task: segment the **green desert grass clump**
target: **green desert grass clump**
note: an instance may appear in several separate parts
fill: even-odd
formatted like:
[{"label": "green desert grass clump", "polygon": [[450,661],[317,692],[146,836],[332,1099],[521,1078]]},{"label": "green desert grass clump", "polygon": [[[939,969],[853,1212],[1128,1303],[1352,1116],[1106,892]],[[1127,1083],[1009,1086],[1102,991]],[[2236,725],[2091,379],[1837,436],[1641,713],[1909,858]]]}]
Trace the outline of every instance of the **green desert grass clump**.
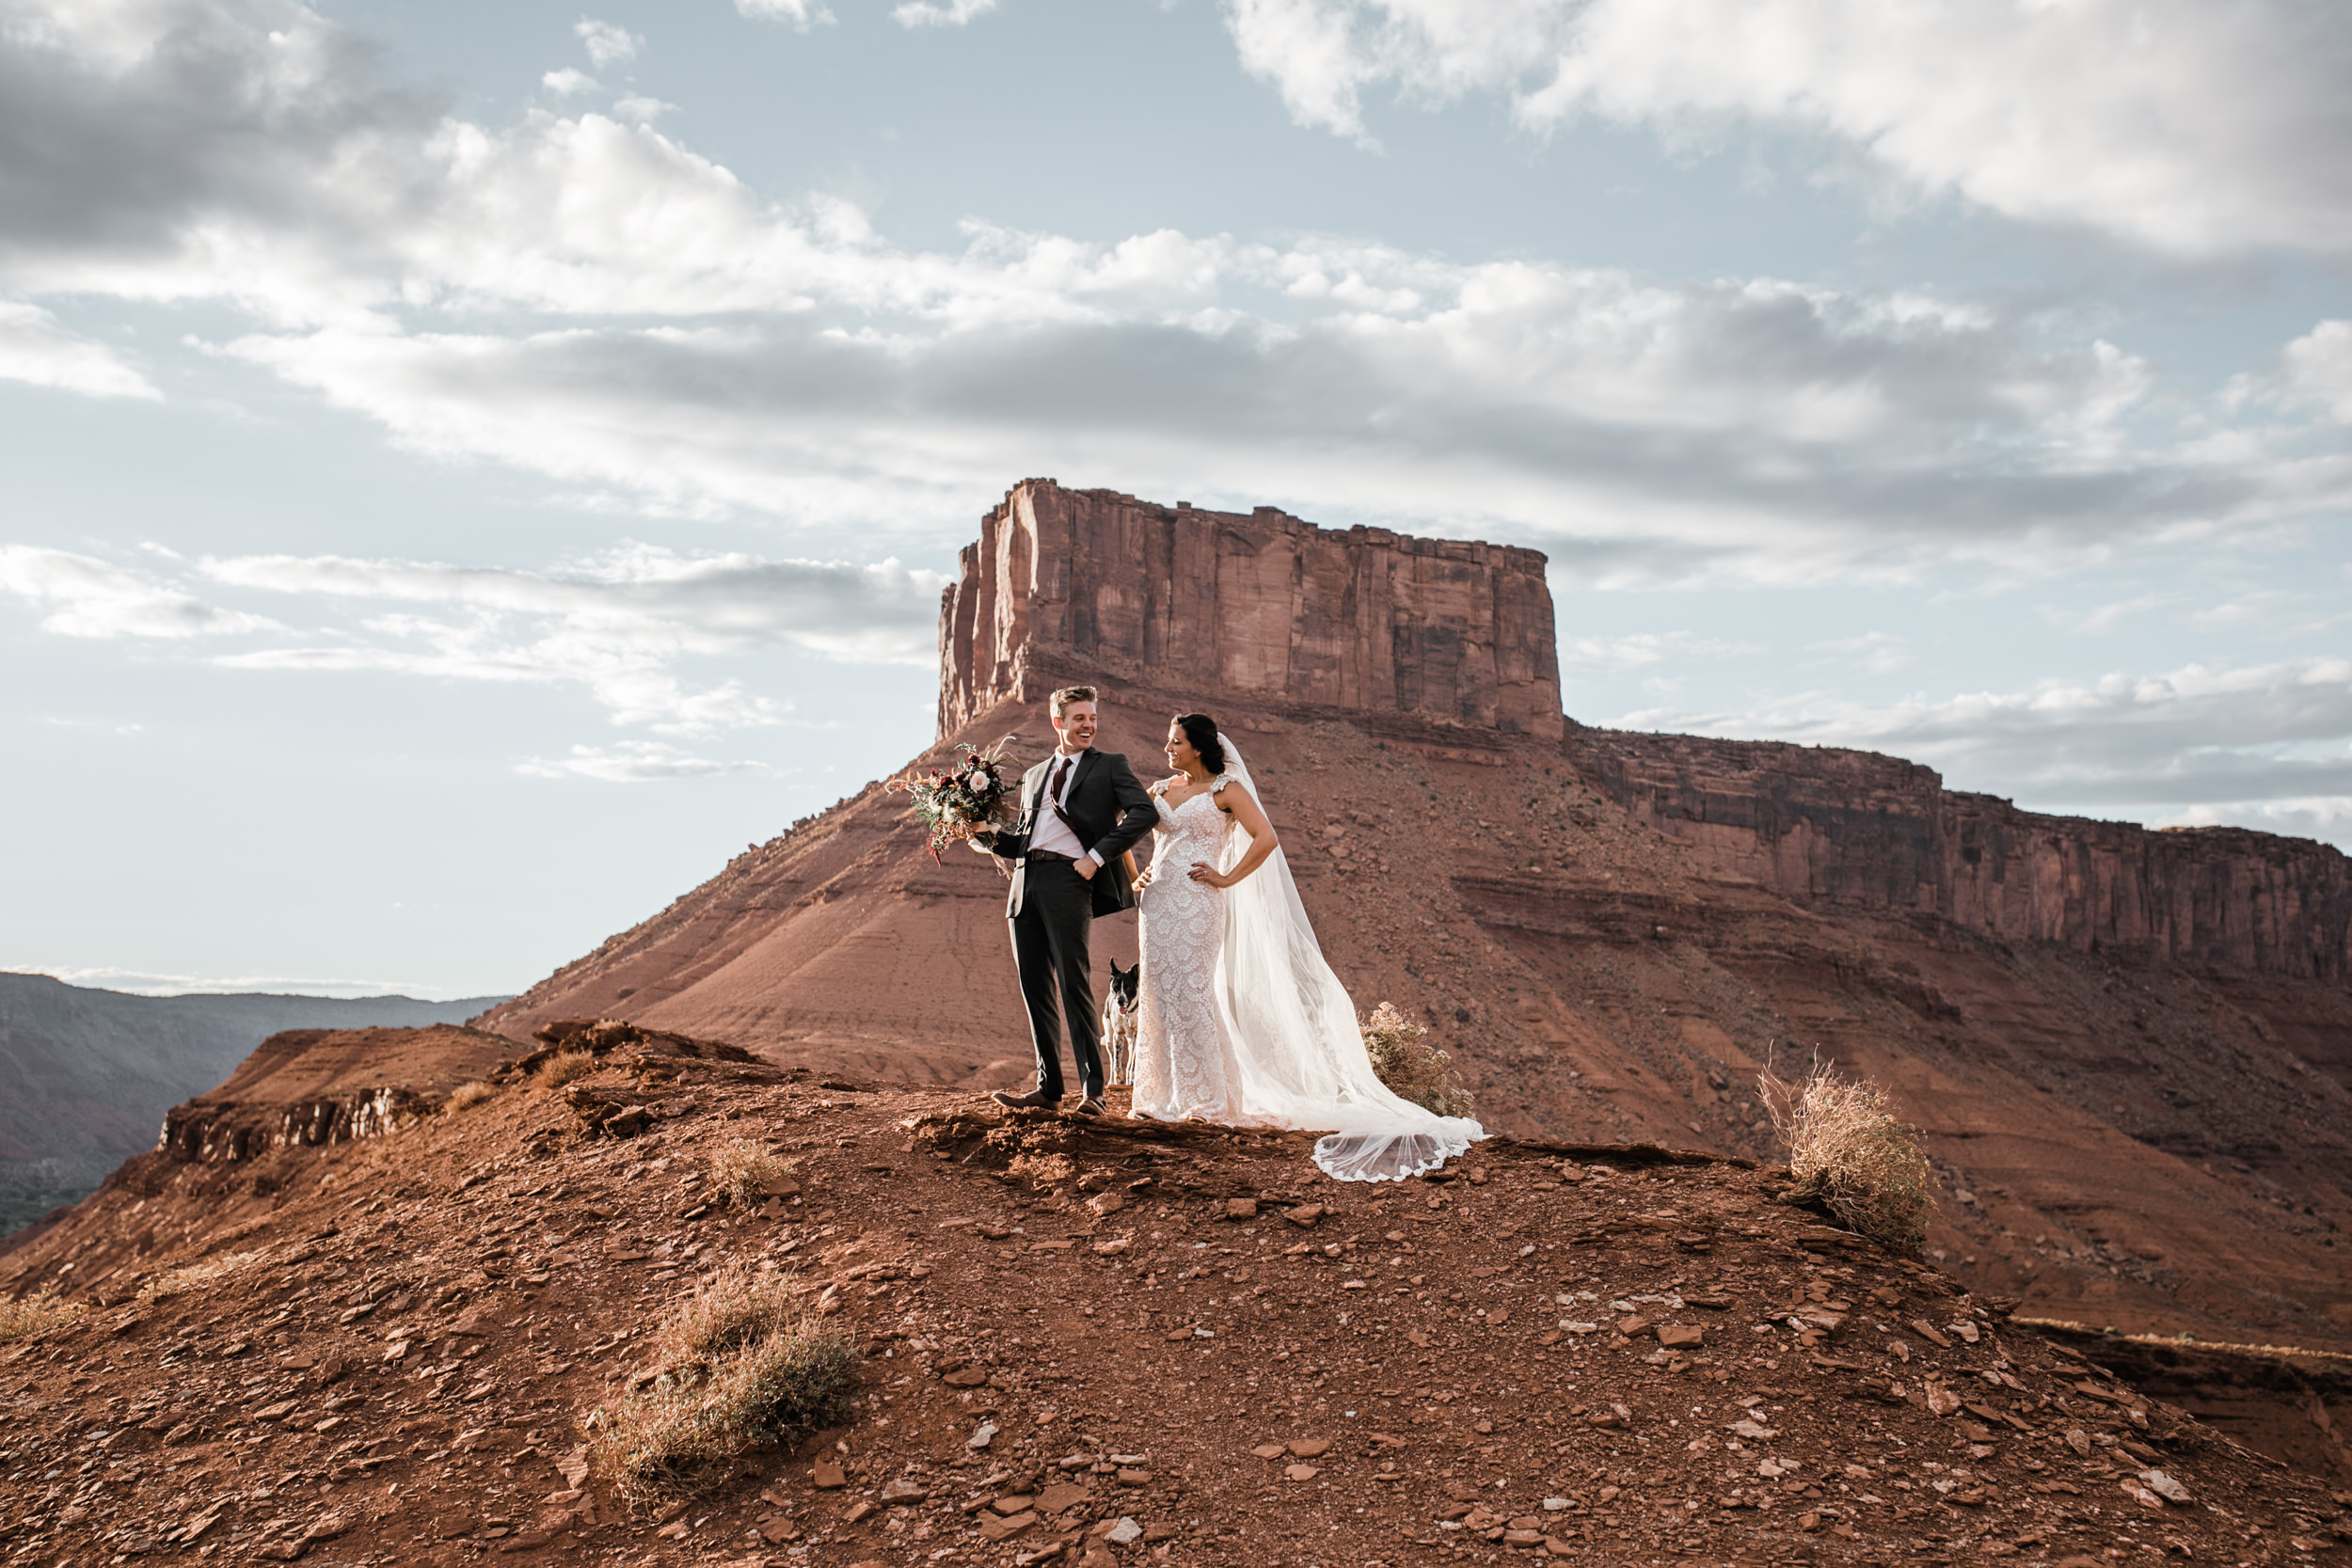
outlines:
[{"label": "green desert grass clump", "polygon": [[85,1307],[45,1292],[39,1292],[17,1299],[0,1299],[0,1342],[9,1342],[32,1338],[49,1330],[72,1323],[84,1313]]},{"label": "green desert grass clump", "polygon": [[477,1080],[459,1085],[452,1093],[444,1107],[446,1113],[454,1114],[468,1110],[495,1097],[496,1091],[492,1085]]},{"label": "green desert grass clump", "polygon": [[632,1507],[644,1507],[661,1497],[690,1494],[736,1473],[740,1459],[756,1449],[789,1445],[847,1418],[858,1357],[842,1335],[823,1328],[792,1295],[789,1275],[736,1267],[716,1276],[665,1317],[653,1338],[656,1374],[649,1388],[628,1394],[598,1425],[592,1441],[592,1463]]},{"label": "green desert grass clump", "polygon": [[1449,1069],[1451,1053],[1427,1043],[1427,1028],[1412,1021],[1391,1003],[1383,1002],[1359,1023],[1375,1073],[1390,1090],[1405,1100],[1443,1117],[1468,1117],[1471,1112],[1475,1096],[1456,1084]]},{"label": "green desert grass clump", "polygon": [[533,1074],[533,1082],[544,1090],[551,1091],[595,1071],[598,1065],[594,1054],[586,1051],[564,1051],[543,1061]]},{"label": "green desert grass clump", "polygon": [[1768,1070],[1758,1077],[1760,1093],[1778,1132],[1788,1146],[1795,1201],[1818,1201],[1847,1227],[1904,1256],[1919,1254],[1933,1210],[1929,1169],[1914,1131],[1893,1116],[1884,1092],[1868,1081],[1848,1078],[1819,1063],[1793,1085]]},{"label": "green desert grass clump", "polygon": [[757,1203],[786,1173],[786,1166],[755,1140],[735,1139],[723,1146],[712,1162],[711,1180],[713,1187],[730,1205],[739,1208]]}]

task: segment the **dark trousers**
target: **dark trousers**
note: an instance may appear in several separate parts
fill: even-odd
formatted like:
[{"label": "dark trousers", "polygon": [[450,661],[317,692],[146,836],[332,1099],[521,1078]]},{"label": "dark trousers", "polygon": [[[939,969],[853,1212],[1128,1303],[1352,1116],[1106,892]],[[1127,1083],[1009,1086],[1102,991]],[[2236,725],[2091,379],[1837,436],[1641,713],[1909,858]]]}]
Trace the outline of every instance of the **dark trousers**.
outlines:
[{"label": "dark trousers", "polygon": [[1036,1089],[1045,1099],[1059,1100],[1066,1091],[1060,1055],[1061,1018],[1066,1018],[1083,1095],[1099,1098],[1104,1092],[1104,1073],[1099,1048],[1099,1024],[1092,992],[1089,939],[1092,915],[1090,885],[1066,862],[1032,861],[1025,866],[1022,911],[1009,919],[1011,941],[1038,1066]]}]

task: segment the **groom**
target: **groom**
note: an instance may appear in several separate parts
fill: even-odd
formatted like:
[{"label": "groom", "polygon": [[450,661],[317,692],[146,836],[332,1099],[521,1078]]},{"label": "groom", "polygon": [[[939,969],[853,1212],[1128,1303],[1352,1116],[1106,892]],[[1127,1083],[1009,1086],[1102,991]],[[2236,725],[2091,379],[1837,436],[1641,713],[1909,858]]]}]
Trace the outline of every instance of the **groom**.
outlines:
[{"label": "groom", "polygon": [[1135,907],[1136,897],[1123,856],[1155,825],[1157,810],[1122,756],[1091,748],[1097,726],[1097,693],[1091,686],[1072,686],[1053,692],[1049,713],[1059,741],[1054,752],[1024,775],[1019,823],[1005,832],[974,835],[975,847],[996,856],[1011,879],[1007,911],[1013,950],[1038,1063],[1037,1086],[1028,1094],[995,1093],[993,1099],[1012,1108],[1053,1107],[1064,1093],[1057,993],[1071,1034],[1082,1095],[1077,1113],[1101,1115],[1104,1080],[1091,982],[1089,937],[1091,919]]}]

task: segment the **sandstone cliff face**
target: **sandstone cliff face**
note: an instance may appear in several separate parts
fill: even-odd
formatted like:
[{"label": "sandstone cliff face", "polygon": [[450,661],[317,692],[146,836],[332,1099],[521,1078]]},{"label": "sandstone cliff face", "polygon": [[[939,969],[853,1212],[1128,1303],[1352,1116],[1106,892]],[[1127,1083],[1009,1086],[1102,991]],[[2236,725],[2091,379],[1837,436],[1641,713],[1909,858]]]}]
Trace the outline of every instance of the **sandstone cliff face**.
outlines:
[{"label": "sandstone cliff face", "polygon": [[156,1148],[192,1163],[232,1163],[258,1159],[274,1149],[379,1137],[407,1126],[438,1109],[458,1084],[484,1075],[513,1053],[513,1043],[501,1036],[438,1023],[422,1028],[300,1029],[278,1032],[261,1043],[224,1084],[167,1111]]},{"label": "sandstone cliff face", "polygon": [[1580,729],[1566,746],[1588,775],[1642,823],[1701,847],[1715,863],[1806,904],[1934,916],[2008,942],[2058,943],[2086,952],[2117,951],[2270,974],[2328,979],[2352,976],[2352,862],[2329,846],[2235,829],[2152,831],[2137,825],[2031,814],[1992,796],[1947,792],[1932,768],[1867,752]]},{"label": "sandstone cliff face", "polygon": [[1378,529],[1325,530],[1267,507],[1245,515],[1155,504],[1110,491],[1067,491],[1049,479],[1021,483],[982,520],[980,540],[961,553],[960,581],[942,595],[939,736],[947,737],[1001,699],[1032,700],[1074,666],[1120,676],[1157,675],[1154,685],[1242,694],[1321,708],[1399,713],[1549,738],[1563,732],[1551,602],[1539,552],[1480,543],[1419,539]]}]

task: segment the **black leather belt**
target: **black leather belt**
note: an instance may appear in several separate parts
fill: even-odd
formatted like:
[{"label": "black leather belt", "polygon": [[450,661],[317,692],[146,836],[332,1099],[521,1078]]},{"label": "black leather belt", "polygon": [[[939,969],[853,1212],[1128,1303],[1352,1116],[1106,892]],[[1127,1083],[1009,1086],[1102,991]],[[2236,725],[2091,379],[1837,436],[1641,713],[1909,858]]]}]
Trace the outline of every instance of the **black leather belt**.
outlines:
[{"label": "black leather belt", "polygon": [[1032,848],[1026,856],[1031,861],[1039,861],[1074,863],[1076,857],[1052,850]]}]

